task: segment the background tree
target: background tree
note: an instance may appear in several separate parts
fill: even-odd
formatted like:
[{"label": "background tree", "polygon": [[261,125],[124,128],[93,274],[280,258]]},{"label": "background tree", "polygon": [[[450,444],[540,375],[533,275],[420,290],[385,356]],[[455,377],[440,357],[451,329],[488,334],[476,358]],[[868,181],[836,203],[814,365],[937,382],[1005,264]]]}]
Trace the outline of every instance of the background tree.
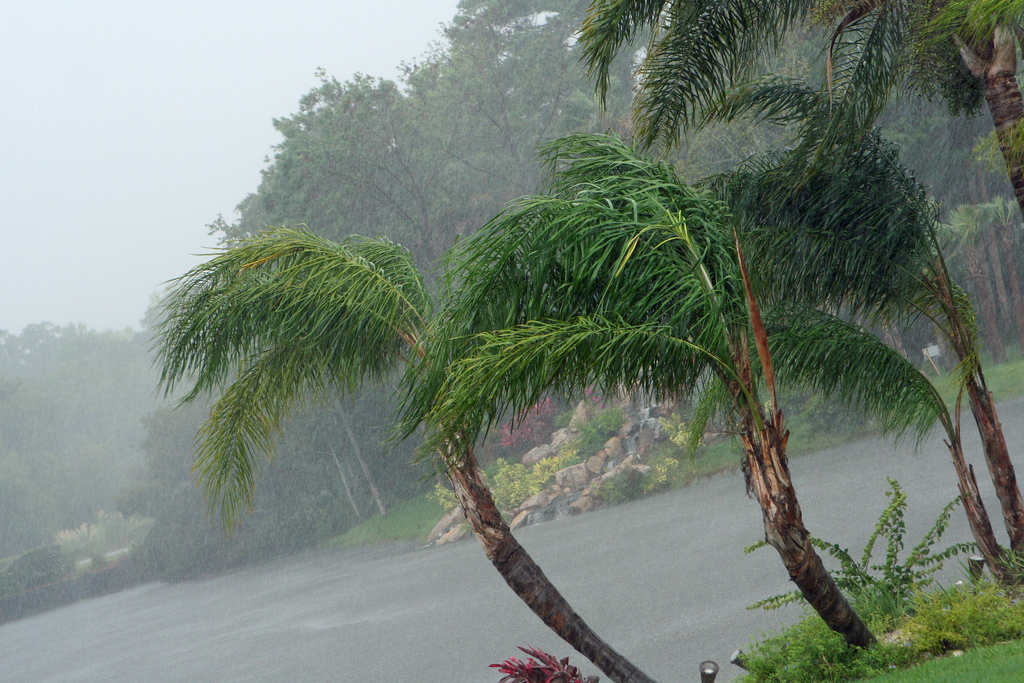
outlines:
[{"label": "background tree", "polygon": [[100,510],[113,511],[116,491],[127,481],[129,471],[142,463],[140,418],[153,406],[152,383],[155,379],[146,352],[146,335],[129,331],[99,333],[80,326],[60,327],[42,323],[26,327],[19,335],[0,331],[0,547],[0,557],[28,550],[49,541],[57,531],[93,521]]}]

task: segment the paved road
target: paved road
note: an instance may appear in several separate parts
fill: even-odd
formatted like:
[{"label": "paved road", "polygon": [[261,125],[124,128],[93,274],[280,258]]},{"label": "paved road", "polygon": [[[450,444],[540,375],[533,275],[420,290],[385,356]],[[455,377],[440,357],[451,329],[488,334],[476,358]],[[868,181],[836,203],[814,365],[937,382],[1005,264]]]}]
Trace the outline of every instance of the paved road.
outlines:
[{"label": "paved road", "polygon": [[[422,551],[399,547],[338,553],[311,553],[210,579],[174,585],[151,584],[0,626],[0,681],[33,683],[79,681],[306,681],[493,683],[498,678],[487,666],[516,653],[515,645],[538,645],[562,657],[569,652],[511,593],[485,559],[474,541]],[[699,680],[696,665],[706,657],[723,663],[734,648],[796,613],[746,612],[745,605],[788,588],[780,561],[769,549],[744,557],[741,549],[761,537],[758,506],[744,496],[742,478],[734,473],[658,497],[522,530],[518,536],[580,612],[607,640],[662,683]],[[809,528],[819,536],[859,549],[885,504],[886,476],[897,477],[910,496],[910,539],[917,539],[956,492],[952,467],[940,440],[928,441],[917,454],[871,439],[794,460],[791,467]],[[999,406],[1012,452],[1024,453],[1024,400]],[[957,514],[947,540],[969,540],[962,514]],[[999,521],[997,503],[988,485],[981,483],[995,523]],[[980,476],[984,471],[974,436],[968,448]],[[589,673],[597,673],[580,655],[573,659]],[[727,666],[718,680],[730,680],[736,672]],[[1018,456],[1014,463],[1024,473],[1024,461]]]}]

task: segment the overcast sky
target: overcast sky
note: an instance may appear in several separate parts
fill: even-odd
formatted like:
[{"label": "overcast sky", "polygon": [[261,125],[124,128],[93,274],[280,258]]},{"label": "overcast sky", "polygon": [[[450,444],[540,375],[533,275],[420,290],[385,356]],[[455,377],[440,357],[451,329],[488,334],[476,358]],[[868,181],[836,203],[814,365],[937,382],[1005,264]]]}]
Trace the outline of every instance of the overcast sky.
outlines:
[{"label": "overcast sky", "polygon": [[317,66],[343,81],[358,72],[395,79],[399,63],[420,57],[439,36],[439,24],[453,19],[458,0],[255,0],[186,0],[143,2],[136,0],[33,0],[5,3],[0,29],[0,220],[4,222],[0,252],[0,328],[16,333],[32,322],[83,323],[94,329],[138,327],[151,297],[165,281],[186,272],[216,241],[205,228],[220,212],[230,218],[237,203],[257,187],[265,159],[279,139],[271,120],[296,112],[298,99],[316,85]]}]

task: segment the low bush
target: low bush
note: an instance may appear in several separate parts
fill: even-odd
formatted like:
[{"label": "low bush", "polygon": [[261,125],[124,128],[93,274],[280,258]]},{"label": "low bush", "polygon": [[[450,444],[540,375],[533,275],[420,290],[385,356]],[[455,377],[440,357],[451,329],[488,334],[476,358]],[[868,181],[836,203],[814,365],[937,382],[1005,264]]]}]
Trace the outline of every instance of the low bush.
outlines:
[{"label": "low bush", "polygon": [[[901,562],[900,555],[905,546],[907,496],[896,480],[889,479],[890,489],[885,495],[891,500],[882,513],[866,543],[859,562],[852,557],[849,550],[813,537],[810,542],[839,561],[840,567],[832,573],[837,586],[846,594],[862,617],[874,629],[888,629],[907,612],[915,595],[933,584],[933,576],[949,558],[974,548],[972,544],[958,543],[939,551],[934,549],[948,527],[953,508],[960,502],[957,498],[945,506],[932,527]],[[770,609],[804,600],[798,591],[763,600],[750,607]],[[880,538],[886,542],[886,554],[880,563],[872,563],[875,545]],[[747,553],[768,545],[762,540],[746,549]]]},{"label": "low bush", "polygon": [[996,644],[1007,640],[1024,638],[1024,604],[1019,595],[995,584],[979,583],[972,585],[960,584],[949,589],[921,594],[915,599],[914,613],[898,631],[916,651],[940,654],[952,650],[959,650]]},{"label": "low bush", "polygon": [[58,545],[54,544],[34,549],[20,556],[11,564],[0,578],[0,595],[12,593],[59,581],[65,578],[73,570],[73,562],[61,549]]},{"label": "low bush", "polygon": [[912,648],[897,644],[880,643],[868,649],[850,647],[840,635],[829,629],[816,613],[808,613],[801,621],[777,634],[766,637],[752,645],[749,654],[744,655],[744,661],[750,673],[742,679],[750,683],[829,683],[865,677],[903,666],[914,660],[917,654]]}]

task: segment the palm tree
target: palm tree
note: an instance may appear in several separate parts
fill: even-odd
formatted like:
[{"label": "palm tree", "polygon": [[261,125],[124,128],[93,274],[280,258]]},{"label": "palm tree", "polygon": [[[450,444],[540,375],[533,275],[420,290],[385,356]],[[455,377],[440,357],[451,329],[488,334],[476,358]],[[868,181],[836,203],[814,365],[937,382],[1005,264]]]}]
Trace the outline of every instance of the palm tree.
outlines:
[{"label": "palm tree", "polygon": [[992,290],[990,273],[986,267],[983,246],[983,231],[989,221],[981,205],[962,205],[950,213],[946,222],[947,229],[954,235],[959,247],[963,251],[968,275],[974,287],[975,293],[980,304],[985,333],[985,339],[992,351],[994,363],[1006,363],[1006,355],[998,323],[996,309]]},{"label": "palm tree", "polygon": [[[961,360],[957,374],[983,437],[986,459],[1000,502],[1012,549],[1018,549],[1024,537],[1024,507],[980,363],[974,312],[968,297],[950,278],[937,233],[936,211],[925,191],[899,163],[896,149],[874,133],[867,135],[855,152],[818,162],[810,172],[799,150],[752,160],[734,171],[714,179],[712,184],[743,218],[743,227],[753,259],[761,265],[765,295],[771,303],[798,300],[807,305],[864,316],[884,325],[910,321],[924,315],[943,334]],[[960,485],[972,499],[964,504],[977,542],[986,552],[994,571],[1001,572],[999,551],[970,470],[962,461],[962,454],[952,453]],[[952,448],[959,448],[959,417],[943,423]]]},{"label": "palm tree", "polygon": [[[786,322],[798,312],[791,308],[766,310],[763,321],[730,212],[709,194],[684,185],[670,166],[643,159],[617,139],[577,135],[550,144],[544,152],[556,172],[550,195],[526,198],[483,228],[453,253],[451,282],[459,284],[451,303],[433,324],[444,344],[434,345],[418,370],[403,429],[410,431],[424,418],[431,426],[427,444],[448,443],[456,434],[469,439],[508,414],[517,414],[551,391],[573,392],[595,383],[610,390],[624,385],[663,396],[702,389],[699,413],[706,416],[716,407],[729,414],[744,450],[743,466],[749,490],[761,505],[766,541],[777,550],[789,574],[811,606],[852,645],[867,646],[874,638],[838,589],[811,545],[789,471],[786,450],[788,435],[776,395],[776,375],[843,388],[844,396],[876,414],[885,429],[923,434],[939,415],[941,400],[926,379],[901,356],[872,336],[822,311],[801,308],[799,325]],[[773,373],[773,355],[784,357],[785,373]],[[813,316],[815,335],[805,333]]]},{"label": "palm tree", "polygon": [[586,62],[602,94],[607,90],[612,63],[619,52],[644,33],[650,33],[647,49],[639,70],[641,85],[634,107],[638,140],[645,146],[676,141],[681,130],[717,117],[723,100],[734,88],[766,88],[776,97],[786,97],[786,79],[757,79],[765,57],[776,51],[795,27],[813,25],[830,27],[824,79],[834,110],[816,153],[831,154],[836,143],[855,141],[868,131],[897,91],[943,97],[952,113],[971,113],[987,102],[1018,204],[1024,213],[1024,148],[1017,124],[1024,118],[1024,103],[1015,77],[1017,44],[1023,39],[1021,5],[1003,0],[946,0],[936,3],[919,0],[858,0],[852,3],[805,0],[654,0],[593,0],[581,33]]},{"label": "palm tree", "polygon": [[[162,384],[169,393],[185,380],[194,383],[181,400],[187,402],[226,386],[198,437],[194,467],[210,507],[230,526],[241,511],[251,508],[260,462],[274,453],[274,438],[288,412],[299,403],[334,398],[338,389],[350,393],[361,383],[381,381],[406,364],[416,364],[429,346],[424,334],[433,303],[407,250],[386,240],[353,237],[339,245],[302,230],[277,229],[231,246],[177,280],[164,303],[157,341]],[[652,680],[598,637],[568,603],[513,536],[496,507],[475,460],[471,441],[457,435],[437,445],[438,465],[449,477],[478,539],[507,583],[547,625],[601,668],[612,680],[624,683],[648,683]]]},{"label": "palm tree", "polygon": [[988,217],[994,226],[997,237],[1002,247],[1002,255],[1006,261],[1007,278],[1009,282],[1020,351],[1024,356],[1024,299],[1018,273],[1018,265],[1016,255],[1020,222],[1019,213],[1011,202],[997,196],[993,201],[984,205]]}]

